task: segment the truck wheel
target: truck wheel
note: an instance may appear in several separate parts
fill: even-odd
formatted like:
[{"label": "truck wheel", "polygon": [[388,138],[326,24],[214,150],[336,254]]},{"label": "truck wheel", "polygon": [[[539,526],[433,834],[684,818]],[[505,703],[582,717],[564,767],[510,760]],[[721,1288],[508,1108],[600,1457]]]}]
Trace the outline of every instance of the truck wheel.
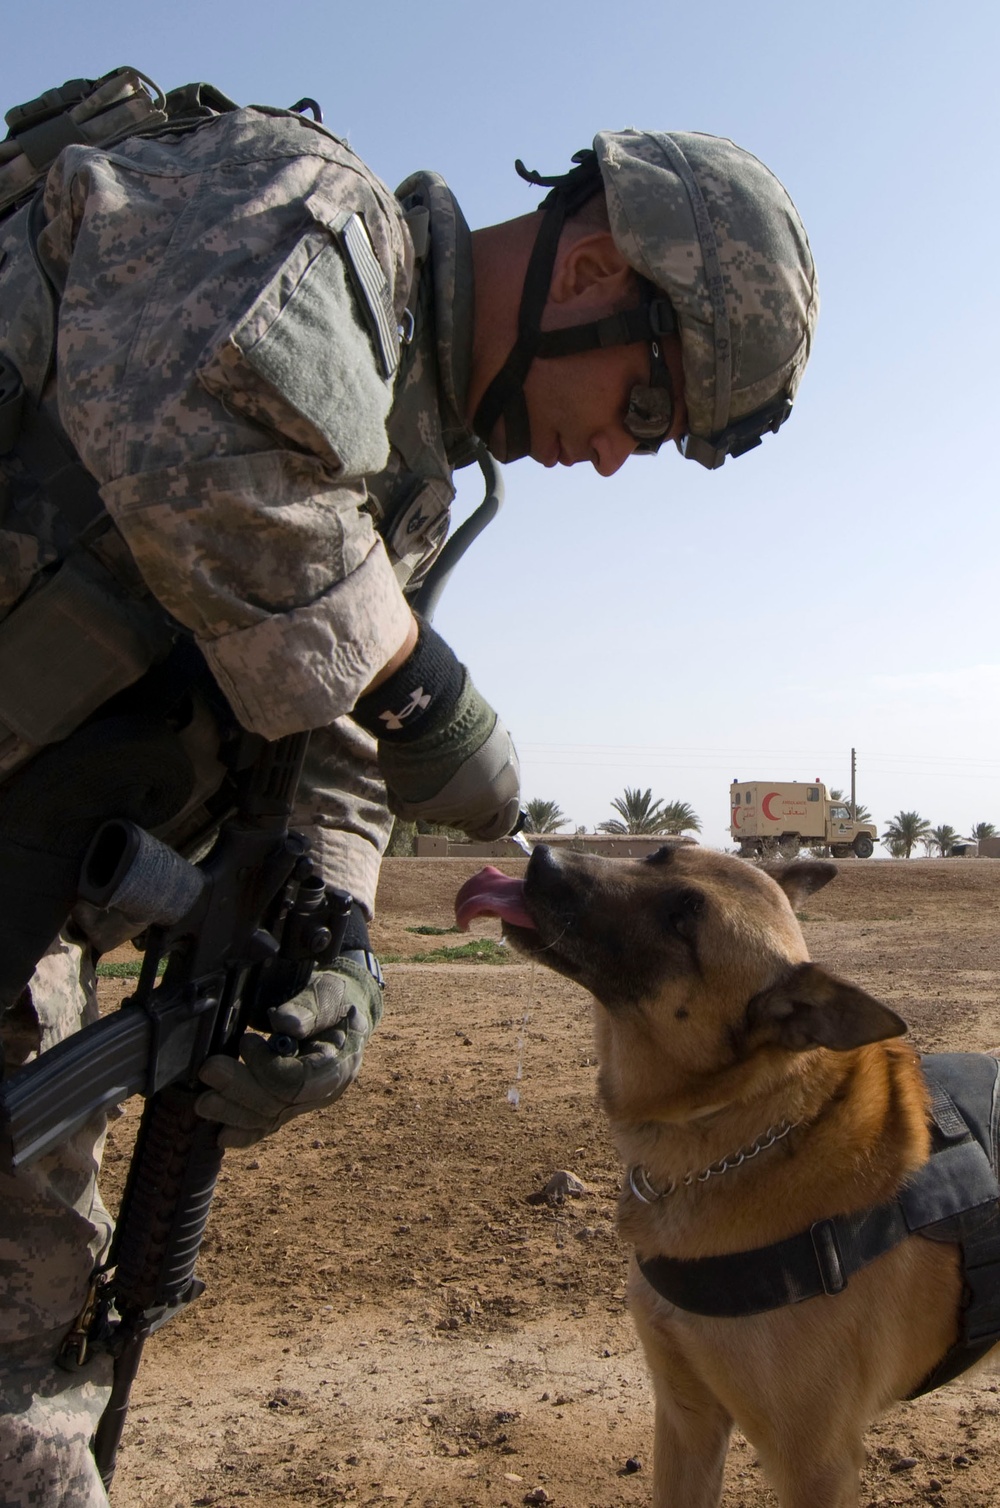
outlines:
[{"label": "truck wheel", "polygon": [[872,856],[874,848],[873,841],[869,834],[858,834],[853,843],[853,850],[858,858],[867,858]]},{"label": "truck wheel", "polygon": [[852,852],[851,846],[847,844],[831,844],[831,853],[834,858],[845,858],[850,856]]}]

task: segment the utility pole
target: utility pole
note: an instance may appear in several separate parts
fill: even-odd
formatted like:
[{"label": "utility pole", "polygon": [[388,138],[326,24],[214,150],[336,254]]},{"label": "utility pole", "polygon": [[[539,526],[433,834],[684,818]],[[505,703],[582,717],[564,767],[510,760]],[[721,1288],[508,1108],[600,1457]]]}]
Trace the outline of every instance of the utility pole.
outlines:
[{"label": "utility pole", "polygon": [[851,817],[853,821],[857,821],[856,788],[856,750],[852,746],[851,753]]}]

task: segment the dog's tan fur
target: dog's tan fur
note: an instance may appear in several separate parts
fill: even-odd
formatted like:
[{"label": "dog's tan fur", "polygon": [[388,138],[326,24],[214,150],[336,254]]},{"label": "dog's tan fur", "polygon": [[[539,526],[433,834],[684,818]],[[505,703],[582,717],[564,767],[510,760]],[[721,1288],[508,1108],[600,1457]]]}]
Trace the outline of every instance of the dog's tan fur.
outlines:
[{"label": "dog's tan fur", "polygon": [[[650,1205],[639,1202],[624,1179],[619,1228],[641,1257],[699,1258],[763,1246],[805,1230],[818,1219],[884,1202],[928,1156],[927,1098],[914,1050],[894,1040],[904,1023],[867,994],[811,965],[793,908],[835,873],[833,865],[798,863],[774,879],[741,861],[687,845],[668,847],[658,860],[627,862],[536,852],[525,885],[525,904],[539,931],[507,927],[514,943],[587,986],[595,996],[600,1094],[625,1168],[640,1164],[656,1190],[678,1182],[676,1191]],[[719,1319],[682,1312],[657,1295],[632,1262],[629,1302],[652,1373],[656,1399],[654,1508],[713,1508],[719,1501],[729,1437],[734,1421],[756,1447],[783,1508],[847,1508],[856,1503],[864,1430],[880,1411],[915,1388],[956,1339],[960,1289],[957,1248],[913,1236],[850,1278],[847,1290],[753,1316]],[[803,1124],[744,1164],[686,1187],[683,1177],[730,1156],[786,1120]]]}]

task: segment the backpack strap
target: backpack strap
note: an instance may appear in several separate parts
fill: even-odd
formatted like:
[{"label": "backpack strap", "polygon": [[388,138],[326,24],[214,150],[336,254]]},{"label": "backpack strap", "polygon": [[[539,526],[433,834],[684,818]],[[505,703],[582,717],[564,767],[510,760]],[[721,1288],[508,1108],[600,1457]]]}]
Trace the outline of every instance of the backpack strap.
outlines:
[{"label": "backpack strap", "polygon": [[0,215],[28,197],[65,147],[75,143],[103,147],[138,132],[166,124],[168,117],[165,96],[158,86],[136,69],[121,67],[95,80],[73,79],[5,112],[8,138],[0,143]]}]

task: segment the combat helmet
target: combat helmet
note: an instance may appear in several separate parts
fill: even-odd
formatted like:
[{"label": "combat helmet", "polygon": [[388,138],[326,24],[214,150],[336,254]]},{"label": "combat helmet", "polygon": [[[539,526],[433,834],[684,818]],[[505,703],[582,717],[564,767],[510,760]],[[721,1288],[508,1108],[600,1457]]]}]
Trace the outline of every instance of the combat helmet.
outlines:
[{"label": "combat helmet", "polygon": [[[659,347],[665,335],[680,334],[689,433],[678,444],[683,454],[711,470],[755,447],[786,420],[809,353],[818,307],[817,277],[805,230],[791,199],[777,178],[757,159],[728,140],[698,133],[628,131],[599,133],[592,148],[577,153],[567,174],[546,178],[515,163],[522,178],[550,189],[522,288],[517,337],[506,362],[487,387],[473,421],[478,435],[487,440],[500,416],[504,419],[510,457],[526,454],[531,444],[523,384],[533,360],[642,340],[651,342],[650,383],[633,389],[625,424],[643,452],[656,451],[670,428],[675,410],[669,372]],[[640,277],[640,305],[591,323],[548,332],[540,331],[560,235],[566,220],[603,189],[612,235],[621,254]]]}]

